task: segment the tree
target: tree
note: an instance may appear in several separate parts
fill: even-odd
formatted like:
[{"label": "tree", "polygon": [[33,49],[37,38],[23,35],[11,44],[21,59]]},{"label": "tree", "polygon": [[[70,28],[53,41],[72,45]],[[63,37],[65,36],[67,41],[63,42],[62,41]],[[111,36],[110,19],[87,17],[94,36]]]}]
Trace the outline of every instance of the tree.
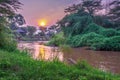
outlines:
[{"label": "tree", "polygon": [[82,0],[82,5],[85,10],[92,15],[93,15],[99,10],[103,9],[102,6],[101,2],[103,1],[101,0]]},{"label": "tree", "polygon": [[13,30],[15,30],[19,27],[25,24],[26,23],[24,17],[20,14],[16,14],[13,16],[8,16],[8,21],[10,24],[10,28]]},{"label": "tree", "polygon": [[20,8],[22,4],[22,3],[19,2],[19,0],[0,0],[0,13],[1,17],[3,15],[11,15],[15,14],[15,13],[19,8],[20,10]]},{"label": "tree", "polygon": [[108,5],[110,6],[110,10],[108,15],[109,15],[110,20],[111,20],[116,23],[120,23],[120,0],[114,0]]},{"label": "tree", "polygon": [[82,0],[81,3],[77,4],[73,4],[73,5],[68,7],[68,8],[65,9],[65,13],[71,13],[69,14],[74,13],[75,13],[79,11],[79,10],[83,10],[86,11],[92,15],[94,15],[97,11],[102,9],[102,3],[101,5],[102,1],[103,0]]},{"label": "tree", "polygon": [[29,26],[27,27],[28,33],[28,34],[31,38],[32,37],[34,33],[36,30],[37,29],[33,26]]},{"label": "tree", "polygon": [[9,24],[6,20],[6,17],[12,15],[14,15],[16,11],[16,10],[20,9],[21,2],[20,4],[19,0],[0,0],[0,48],[3,48],[7,50],[11,50],[11,51],[15,50],[16,46],[15,41],[14,41],[12,33],[10,29],[9,28]]}]

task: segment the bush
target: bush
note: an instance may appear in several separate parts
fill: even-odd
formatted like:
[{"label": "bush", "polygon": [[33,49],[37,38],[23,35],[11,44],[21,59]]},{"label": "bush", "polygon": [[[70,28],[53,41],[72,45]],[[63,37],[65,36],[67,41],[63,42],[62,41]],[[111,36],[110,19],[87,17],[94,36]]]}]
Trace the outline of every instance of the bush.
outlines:
[{"label": "bush", "polygon": [[120,27],[119,27],[115,29],[118,31],[120,31]]},{"label": "bush", "polygon": [[69,44],[73,47],[79,47],[86,46],[90,46],[95,43],[97,43],[103,40],[104,36],[97,34],[93,32],[90,33],[81,35],[78,35],[68,39],[67,42],[68,40],[68,44]]},{"label": "bush", "polygon": [[[89,15],[80,16],[76,14],[73,15],[72,13],[71,15],[68,16],[63,19],[62,22],[64,22],[62,25],[64,24],[65,25],[66,22],[69,22],[70,24],[69,26],[62,26],[62,29],[65,35],[66,36],[72,35],[73,37],[74,35],[78,35],[82,33],[85,27],[87,27],[91,23],[93,22],[92,17]],[[64,21],[65,21],[65,22]]]},{"label": "bush", "polygon": [[78,35],[82,33],[87,26],[91,23],[92,23],[92,18],[89,16],[82,16],[84,17],[80,17],[78,20],[78,22],[77,20],[74,26],[73,25],[73,30],[72,31],[74,32],[73,35]]},{"label": "bush", "polygon": [[106,37],[110,37],[120,35],[120,33],[114,29],[103,29],[105,30],[101,30],[99,34],[104,35]]},{"label": "bush", "polygon": [[58,34],[53,37],[47,44],[47,45],[52,46],[60,46],[61,44],[65,44],[65,40],[66,41],[64,37],[63,32],[62,32]]},{"label": "bush", "polygon": [[90,33],[86,34],[84,34],[81,38],[81,45],[84,46],[90,46],[94,43],[96,43],[100,41],[102,41],[100,40],[104,38],[104,36],[97,34],[93,32]]},{"label": "bush", "polygon": [[80,47],[80,44],[79,44],[81,37],[81,35],[75,35],[77,36],[67,38],[67,44],[71,46],[72,47]]},{"label": "bush", "polygon": [[89,25],[88,24],[88,28],[87,26],[83,32],[83,34],[87,33],[94,32],[98,34],[99,34],[101,30],[104,30],[104,28],[100,26],[96,25],[98,24],[92,23]]},{"label": "bush", "polygon": [[99,50],[112,51],[120,51],[120,36],[116,36],[109,38],[105,38],[101,43],[93,44],[92,47],[94,50]]}]

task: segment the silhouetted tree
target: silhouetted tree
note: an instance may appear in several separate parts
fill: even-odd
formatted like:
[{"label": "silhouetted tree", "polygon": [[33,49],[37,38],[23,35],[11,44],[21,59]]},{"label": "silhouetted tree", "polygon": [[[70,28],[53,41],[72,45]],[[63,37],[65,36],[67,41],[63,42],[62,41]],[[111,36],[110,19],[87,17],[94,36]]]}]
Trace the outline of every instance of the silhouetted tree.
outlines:
[{"label": "silhouetted tree", "polygon": [[19,0],[0,0],[0,13],[1,17],[3,15],[13,15],[14,14],[16,10],[20,9],[21,2],[20,4]]},{"label": "silhouetted tree", "polygon": [[9,15],[8,20],[10,24],[10,28],[13,30],[15,30],[19,27],[25,24],[26,23],[24,17],[20,14],[15,14],[14,16],[10,16]]},{"label": "silhouetted tree", "polygon": [[114,0],[109,4],[110,6],[109,18],[114,22],[120,23],[120,0]]},{"label": "silhouetted tree", "polygon": [[101,0],[83,0],[78,4],[74,4],[71,6],[65,9],[65,12],[68,13],[75,13],[82,9],[83,10],[91,14],[91,15],[95,14],[96,11],[103,9],[102,6],[101,2],[103,1]]},{"label": "silhouetted tree", "polygon": [[37,29],[33,26],[27,26],[28,35],[31,37],[32,37],[34,33],[36,30]]},{"label": "silhouetted tree", "polygon": [[102,9],[102,3],[101,5],[102,0],[82,0],[82,4],[83,8],[89,12],[89,13],[93,15],[94,13],[95,15],[95,12]]}]

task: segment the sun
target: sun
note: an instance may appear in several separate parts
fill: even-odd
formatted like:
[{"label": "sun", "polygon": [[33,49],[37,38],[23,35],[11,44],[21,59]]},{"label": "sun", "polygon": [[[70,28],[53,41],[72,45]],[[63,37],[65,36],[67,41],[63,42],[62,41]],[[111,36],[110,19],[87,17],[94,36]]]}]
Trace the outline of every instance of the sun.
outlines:
[{"label": "sun", "polygon": [[44,22],[40,22],[40,26],[46,26],[46,23]]},{"label": "sun", "polygon": [[46,20],[39,20],[38,23],[38,25],[43,27],[46,26],[47,23]]}]

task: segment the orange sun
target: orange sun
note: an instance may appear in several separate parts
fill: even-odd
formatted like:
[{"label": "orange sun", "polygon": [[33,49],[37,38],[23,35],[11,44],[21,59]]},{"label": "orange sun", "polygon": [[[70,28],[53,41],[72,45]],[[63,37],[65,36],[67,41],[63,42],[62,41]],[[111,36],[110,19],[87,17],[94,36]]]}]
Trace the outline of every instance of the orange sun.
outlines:
[{"label": "orange sun", "polygon": [[46,26],[47,23],[46,20],[39,20],[38,23],[39,26],[44,26],[42,27]]}]

